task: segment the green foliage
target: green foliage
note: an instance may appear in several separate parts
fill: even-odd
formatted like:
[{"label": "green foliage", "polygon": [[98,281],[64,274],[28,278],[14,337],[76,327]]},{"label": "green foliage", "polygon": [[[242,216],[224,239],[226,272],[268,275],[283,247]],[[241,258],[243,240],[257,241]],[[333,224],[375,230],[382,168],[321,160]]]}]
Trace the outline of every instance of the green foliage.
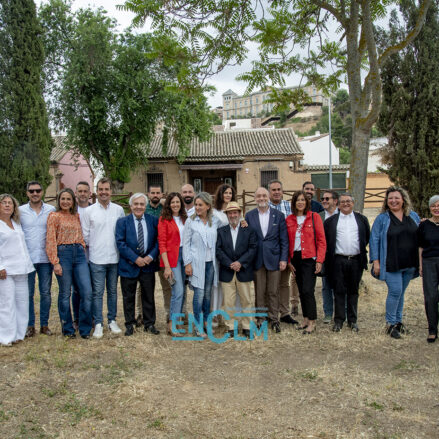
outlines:
[{"label": "green foliage", "polygon": [[44,57],[40,26],[36,16],[35,3],[31,0],[5,0],[0,3],[0,193],[11,193],[23,202],[26,198],[25,185],[29,180],[38,180],[45,187],[50,183],[49,160],[52,143],[41,85],[41,74]]},{"label": "green foliage", "polygon": [[[129,30],[120,35],[116,33],[115,22],[109,19],[103,10],[81,9],[74,13],[70,10],[70,4],[63,0],[52,0],[41,8],[40,15],[46,31],[47,64],[46,69],[46,82],[47,92],[50,97],[50,109],[54,124],[67,133],[70,144],[87,158],[96,160],[113,181],[116,191],[122,189],[125,182],[129,181],[131,170],[138,166],[147,164],[149,146],[159,128],[163,130],[163,152],[167,152],[168,142],[172,137],[179,146],[178,160],[182,162],[189,152],[189,143],[195,135],[201,140],[206,140],[210,134],[211,118],[204,93],[208,88],[202,87],[194,74],[184,48],[179,47],[170,36],[161,35],[160,40],[152,34],[135,35]],[[166,46],[168,54],[173,54],[164,59],[159,50]]]},{"label": "green foliage", "polygon": [[[384,155],[389,166],[387,172],[391,180],[406,188],[410,194],[415,210],[423,216],[429,215],[428,198],[439,192],[439,43],[439,24],[437,8],[435,6],[428,14],[425,25],[415,42],[400,54],[393,56],[382,72],[384,101],[379,121],[379,128],[389,132],[389,145]],[[414,21],[418,13],[417,3],[411,0],[404,0],[400,6],[400,13],[404,19],[401,23],[396,12],[392,14],[390,30],[382,35],[381,45],[397,40],[400,34],[405,32]]]}]

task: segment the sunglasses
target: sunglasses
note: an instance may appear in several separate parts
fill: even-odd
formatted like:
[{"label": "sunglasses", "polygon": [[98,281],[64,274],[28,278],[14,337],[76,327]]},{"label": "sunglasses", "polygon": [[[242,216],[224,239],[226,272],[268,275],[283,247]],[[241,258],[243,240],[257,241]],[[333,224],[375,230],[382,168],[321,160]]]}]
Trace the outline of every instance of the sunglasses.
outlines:
[{"label": "sunglasses", "polygon": [[42,189],[30,189],[27,191],[31,194],[36,193],[38,194],[42,192]]},{"label": "sunglasses", "polygon": [[333,198],[331,197],[322,197],[322,199],[320,200],[324,201],[328,201]]}]

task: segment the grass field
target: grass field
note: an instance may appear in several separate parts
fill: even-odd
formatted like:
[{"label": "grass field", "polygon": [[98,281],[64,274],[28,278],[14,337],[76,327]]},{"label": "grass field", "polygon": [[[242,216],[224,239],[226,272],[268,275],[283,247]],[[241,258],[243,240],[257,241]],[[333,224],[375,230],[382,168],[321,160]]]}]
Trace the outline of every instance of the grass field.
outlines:
[{"label": "grass field", "polygon": [[[323,438],[439,438],[439,343],[428,345],[421,284],[419,278],[410,284],[406,294],[405,322],[411,333],[400,340],[390,339],[384,332],[384,307],[386,292],[383,284],[366,273],[359,303],[359,334],[353,334],[347,327],[339,334],[332,333],[331,326],[322,324],[320,280],[317,287],[319,318],[317,333],[305,336],[287,325],[282,325],[282,334],[269,333],[269,340],[239,341],[230,340],[220,346],[210,341],[173,341],[165,333],[165,321],[160,290],[156,291],[158,314],[157,326],[162,332],[158,337],[138,331],[133,337],[113,337],[106,331],[102,340],[65,340],[61,337],[55,299],[52,308],[50,326],[57,333],[51,337],[41,335],[12,347],[0,349],[0,438]],[[123,324],[122,305],[119,301],[119,323]]]}]

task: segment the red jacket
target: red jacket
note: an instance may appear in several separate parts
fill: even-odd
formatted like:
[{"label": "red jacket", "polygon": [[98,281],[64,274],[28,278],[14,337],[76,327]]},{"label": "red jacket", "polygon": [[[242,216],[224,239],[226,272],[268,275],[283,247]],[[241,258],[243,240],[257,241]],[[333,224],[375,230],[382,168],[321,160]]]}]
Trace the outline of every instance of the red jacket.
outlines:
[{"label": "red jacket", "polygon": [[[322,219],[318,214],[308,211],[303,225],[301,237],[301,245],[302,259],[304,259],[316,257],[317,262],[323,263],[325,259],[326,247],[326,242]],[[293,214],[288,216],[286,220],[289,239],[289,250],[290,258],[292,258],[294,253],[295,238],[297,227],[297,217]],[[316,239],[314,237],[314,232],[311,214],[314,218],[314,224]],[[317,244],[317,252],[316,250],[315,241]]]},{"label": "red jacket", "polygon": [[[165,220],[161,216],[158,223],[158,237],[159,249],[160,255],[166,252],[167,254],[168,260],[171,268],[175,268],[177,266],[178,258],[180,247],[180,236],[179,229],[176,223],[173,219],[169,220]],[[160,257],[160,267],[164,267],[163,259]]]}]

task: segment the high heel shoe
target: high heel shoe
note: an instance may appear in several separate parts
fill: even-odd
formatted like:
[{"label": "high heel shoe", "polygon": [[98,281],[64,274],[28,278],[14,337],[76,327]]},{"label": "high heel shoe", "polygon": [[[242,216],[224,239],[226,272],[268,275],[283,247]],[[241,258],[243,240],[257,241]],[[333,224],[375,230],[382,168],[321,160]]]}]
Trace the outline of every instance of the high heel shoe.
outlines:
[{"label": "high heel shoe", "polygon": [[316,332],[316,326],[314,326],[314,328],[312,330],[308,331],[305,329],[303,330],[302,334],[307,335],[311,334],[315,332]]},{"label": "high heel shoe", "polygon": [[308,326],[308,324],[300,326],[298,326],[295,328],[300,331],[301,330],[303,330],[307,328]]}]

